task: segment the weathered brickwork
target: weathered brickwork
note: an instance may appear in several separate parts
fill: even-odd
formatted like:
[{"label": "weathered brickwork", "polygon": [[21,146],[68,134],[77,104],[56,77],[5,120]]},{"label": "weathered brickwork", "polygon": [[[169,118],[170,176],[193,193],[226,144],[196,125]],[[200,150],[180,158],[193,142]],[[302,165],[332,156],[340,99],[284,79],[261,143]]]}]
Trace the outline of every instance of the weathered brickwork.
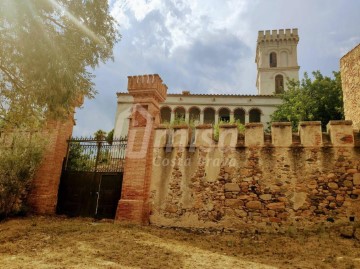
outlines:
[{"label": "weathered brickwork", "polygon": [[154,129],[159,123],[159,112],[160,114],[159,104],[165,100],[167,91],[167,87],[162,82],[161,78],[156,75],[133,76],[128,78],[128,91],[134,98],[134,103],[130,120],[126,158],[125,162],[123,182],[121,198],[119,202],[115,219],[119,220],[147,224],[149,219],[149,192],[152,169],[152,158],[154,139]]},{"label": "weathered brickwork", "polygon": [[360,106],[359,102],[360,98],[360,44],[340,59],[341,73],[342,85],[344,104],[345,118],[353,121],[355,128],[360,128]]},{"label": "weathered brickwork", "polygon": [[[264,136],[252,136],[260,130],[264,130],[261,124],[248,125],[245,134],[245,141],[238,135],[236,127],[221,128],[219,141],[216,145],[208,136],[210,129],[200,128],[195,130],[195,146],[186,147],[174,143],[172,149],[166,148],[164,138],[154,146],[153,153],[153,164],[150,194],[150,222],[157,225],[189,227],[246,228],[255,227],[259,229],[277,229],[290,225],[304,226],[327,221],[349,220],[350,217],[360,218],[360,148],[355,144],[351,123],[347,121],[334,121],[328,125],[328,134],[322,134],[319,122],[301,123],[300,141],[295,141],[289,145],[289,135],[292,129],[286,124],[274,124],[270,141],[264,144]],[[157,129],[156,138],[166,135],[163,129]],[[184,136],[189,136],[183,129],[174,129],[173,137],[181,130]]]},{"label": "weathered brickwork", "polygon": [[41,165],[37,171],[29,194],[28,203],[34,213],[45,214],[55,214],[58,194],[58,190],[62,168],[63,160],[66,155],[67,149],[67,140],[71,137],[74,124],[74,120],[71,116],[67,121],[49,121],[43,131],[44,137],[47,141],[46,151],[45,151],[43,160]]}]

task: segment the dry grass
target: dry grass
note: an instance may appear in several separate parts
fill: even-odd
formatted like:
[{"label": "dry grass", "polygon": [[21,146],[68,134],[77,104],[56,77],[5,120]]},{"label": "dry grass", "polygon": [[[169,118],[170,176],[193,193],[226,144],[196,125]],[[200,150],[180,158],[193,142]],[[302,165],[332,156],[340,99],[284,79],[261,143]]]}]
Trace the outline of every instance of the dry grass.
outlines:
[{"label": "dry grass", "polygon": [[228,234],[202,234],[171,229],[165,229],[154,227],[143,227],[102,222],[94,222],[88,219],[69,219],[50,217],[34,217],[23,219],[13,219],[0,223],[0,268],[174,268],[302,268],[360,268],[360,254],[359,243],[352,239],[343,239],[335,233],[320,232],[316,234],[292,233],[285,235],[276,235],[262,234],[256,235],[236,233]]}]

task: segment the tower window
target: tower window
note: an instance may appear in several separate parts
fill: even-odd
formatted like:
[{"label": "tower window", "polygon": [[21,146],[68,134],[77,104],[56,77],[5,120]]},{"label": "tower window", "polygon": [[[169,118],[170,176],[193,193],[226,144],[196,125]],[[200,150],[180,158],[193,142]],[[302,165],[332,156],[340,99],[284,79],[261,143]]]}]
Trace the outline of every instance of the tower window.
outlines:
[{"label": "tower window", "polygon": [[273,53],[270,53],[270,67],[277,67],[277,54],[275,52],[271,52]]},{"label": "tower window", "polygon": [[275,92],[276,94],[280,94],[284,92],[284,80],[282,75],[276,75],[275,78]]}]

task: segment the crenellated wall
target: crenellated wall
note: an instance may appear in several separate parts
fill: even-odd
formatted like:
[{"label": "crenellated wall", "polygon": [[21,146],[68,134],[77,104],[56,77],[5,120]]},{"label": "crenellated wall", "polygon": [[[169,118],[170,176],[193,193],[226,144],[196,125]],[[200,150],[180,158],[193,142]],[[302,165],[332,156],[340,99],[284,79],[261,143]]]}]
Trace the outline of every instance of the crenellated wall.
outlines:
[{"label": "crenellated wall", "polygon": [[219,142],[213,140],[213,130],[211,126],[198,126],[193,132],[185,126],[173,129],[157,128],[155,133],[150,194],[150,223],[158,225],[184,227],[245,228],[255,227],[259,229],[270,230],[291,225],[305,226],[328,221],[348,221],[350,217],[360,218],[360,149],[350,121],[331,121],[328,125],[328,133],[322,133],[320,122],[301,122],[299,128],[299,133],[293,135],[290,123],[272,123],[271,135],[264,133],[262,124],[255,123],[246,125],[245,134],[239,134],[235,125],[223,125],[220,129]]}]

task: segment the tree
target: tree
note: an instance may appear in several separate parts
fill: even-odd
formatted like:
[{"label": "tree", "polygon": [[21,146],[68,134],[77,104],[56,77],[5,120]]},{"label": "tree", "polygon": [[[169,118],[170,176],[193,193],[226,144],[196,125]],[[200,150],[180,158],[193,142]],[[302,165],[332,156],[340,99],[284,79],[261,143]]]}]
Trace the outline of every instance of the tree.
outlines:
[{"label": "tree", "polygon": [[271,122],[282,121],[291,121],[293,125],[293,129],[296,131],[299,121],[321,121],[323,130],[325,130],[327,123],[331,120],[339,120],[344,118],[342,95],[340,72],[333,72],[334,78],[323,76],[318,70],[313,73],[313,80],[304,72],[304,78],[300,81],[289,80],[288,85],[288,90],[282,94],[281,98],[283,102],[271,116]]},{"label": "tree", "polygon": [[44,139],[40,134],[20,133],[14,133],[9,139],[8,143],[2,143],[0,146],[0,220],[9,215],[14,214],[26,213],[26,208],[25,203],[32,179],[39,164],[40,164],[45,146]]},{"label": "tree", "polygon": [[0,127],[35,126],[46,118],[53,117],[66,117],[72,113],[74,108],[84,96],[91,99],[96,92],[92,81],[93,75],[89,72],[102,62],[113,58],[112,50],[114,45],[120,38],[114,18],[109,14],[108,1],[80,0],[1,0],[0,5]]}]

